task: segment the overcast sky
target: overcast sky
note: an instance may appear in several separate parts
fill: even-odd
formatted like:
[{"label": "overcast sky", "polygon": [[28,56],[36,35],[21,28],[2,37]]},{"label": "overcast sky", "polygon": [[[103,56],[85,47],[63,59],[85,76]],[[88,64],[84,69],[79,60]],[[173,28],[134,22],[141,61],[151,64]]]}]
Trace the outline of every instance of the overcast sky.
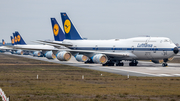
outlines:
[{"label": "overcast sky", "polygon": [[128,38],[146,35],[160,37],[168,37],[175,43],[180,43],[179,37],[180,35],[180,0],[0,0],[0,38],[5,40],[6,42],[10,42],[10,37],[14,31],[19,31],[26,43],[31,44],[36,44],[30,41],[41,39],[54,39],[50,19],[51,17],[55,17],[59,23],[62,29],[62,23],[60,15],[60,12],[66,12],[80,34],[84,37],[90,39],[99,39]]}]

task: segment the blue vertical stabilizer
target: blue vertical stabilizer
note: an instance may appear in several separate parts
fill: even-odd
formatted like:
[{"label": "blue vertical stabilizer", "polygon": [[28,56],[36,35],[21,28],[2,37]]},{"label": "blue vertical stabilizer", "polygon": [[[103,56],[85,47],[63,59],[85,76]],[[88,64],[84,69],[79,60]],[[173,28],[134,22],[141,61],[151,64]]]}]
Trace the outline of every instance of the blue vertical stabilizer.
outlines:
[{"label": "blue vertical stabilizer", "polygon": [[14,43],[14,39],[11,35],[10,37],[11,39],[11,43],[14,47],[15,41]]},{"label": "blue vertical stabilizer", "polygon": [[4,47],[5,43],[4,39],[2,39],[2,40],[2,44]]},{"label": "blue vertical stabilizer", "polygon": [[16,39],[14,40],[17,40],[17,44],[24,45],[26,45],[25,41],[23,39],[19,33],[19,32],[16,31],[15,34]]},{"label": "blue vertical stabilizer", "polygon": [[66,13],[61,13],[61,16],[64,29],[66,39],[75,40],[82,40],[82,39],[78,32],[77,31],[69,18]]},{"label": "blue vertical stabilizer", "polygon": [[52,29],[53,31],[55,41],[63,41],[65,38],[65,36],[57,21],[55,18],[51,18]]}]

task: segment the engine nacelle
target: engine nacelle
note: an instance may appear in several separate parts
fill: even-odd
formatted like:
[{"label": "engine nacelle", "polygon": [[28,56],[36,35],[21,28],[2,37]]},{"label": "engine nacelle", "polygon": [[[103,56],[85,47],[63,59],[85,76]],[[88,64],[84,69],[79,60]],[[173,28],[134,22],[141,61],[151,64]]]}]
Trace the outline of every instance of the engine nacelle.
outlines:
[{"label": "engine nacelle", "polygon": [[22,50],[18,50],[17,49],[16,54],[21,55],[23,55],[24,52]]},{"label": "engine nacelle", "polygon": [[58,60],[62,61],[66,61],[70,60],[71,56],[71,53],[66,51],[60,51],[62,52],[58,52],[56,56]]},{"label": "engine nacelle", "polygon": [[33,56],[39,57],[42,56],[41,52],[39,51],[35,51],[34,53],[33,51]]},{"label": "engine nacelle", "polygon": [[45,53],[45,57],[48,59],[55,59],[56,57],[53,53],[52,51],[49,51]]},{"label": "engine nacelle", "polygon": [[76,60],[79,62],[86,62],[88,59],[88,57],[84,55],[79,55],[79,54],[75,56]]},{"label": "engine nacelle", "polygon": [[107,56],[103,54],[97,54],[93,56],[92,59],[92,60],[94,63],[105,64],[108,60]]},{"label": "engine nacelle", "polygon": [[11,51],[11,54],[16,54],[16,52],[15,51]]}]

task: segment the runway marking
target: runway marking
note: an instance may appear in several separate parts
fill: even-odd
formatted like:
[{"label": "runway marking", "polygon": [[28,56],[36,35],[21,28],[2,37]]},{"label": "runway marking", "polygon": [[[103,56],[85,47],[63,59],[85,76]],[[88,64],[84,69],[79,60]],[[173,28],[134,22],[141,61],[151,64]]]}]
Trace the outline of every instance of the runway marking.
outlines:
[{"label": "runway marking", "polygon": [[160,76],[171,76],[173,75],[165,74],[157,74]]},{"label": "runway marking", "polygon": [[103,68],[116,70],[126,71],[128,73],[129,72],[133,73],[137,73],[141,74],[154,76],[159,76],[155,74],[145,73],[134,71],[126,70],[122,69],[118,69],[105,67],[100,67]]},{"label": "runway marking", "polygon": [[152,68],[149,67],[145,69],[152,70],[162,70],[159,68]]},{"label": "runway marking", "polygon": [[172,75],[179,76],[180,76],[180,74],[174,74]]}]

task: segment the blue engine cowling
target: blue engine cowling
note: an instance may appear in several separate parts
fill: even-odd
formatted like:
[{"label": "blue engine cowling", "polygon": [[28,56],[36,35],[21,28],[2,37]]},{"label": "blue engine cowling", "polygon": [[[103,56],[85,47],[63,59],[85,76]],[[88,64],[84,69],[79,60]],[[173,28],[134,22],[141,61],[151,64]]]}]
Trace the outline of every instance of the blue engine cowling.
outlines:
[{"label": "blue engine cowling", "polygon": [[21,55],[23,55],[24,51],[23,53],[23,50],[18,50],[17,49],[16,54]]},{"label": "blue engine cowling", "polygon": [[108,60],[107,56],[103,54],[97,54],[92,57],[91,58],[94,63],[105,64]]},{"label": "blue engine cowling", "polygon": [[56,57],[53,53],[52,51],[49,51],[45,53],[45,57],[48,59],[55,59]]},{"label": "blue engine cowling", "polygon": [[42,55],[40,51],[35,51],[34,53],[33,51],[33,56],[39,57],[43,56]]},{"label": "blue engine cowling", "polygon": [[61,61],[67,61],[71,59],[71,53],[66,51],[60,51],[62,52],[58,52],[56,55],[57,59]]},{"label": "blue engine cowling", "polygon": [[75,56],[76,60],[79,62],[86,62],[89,58],[87,56],[78,54],[78,55]]}]

